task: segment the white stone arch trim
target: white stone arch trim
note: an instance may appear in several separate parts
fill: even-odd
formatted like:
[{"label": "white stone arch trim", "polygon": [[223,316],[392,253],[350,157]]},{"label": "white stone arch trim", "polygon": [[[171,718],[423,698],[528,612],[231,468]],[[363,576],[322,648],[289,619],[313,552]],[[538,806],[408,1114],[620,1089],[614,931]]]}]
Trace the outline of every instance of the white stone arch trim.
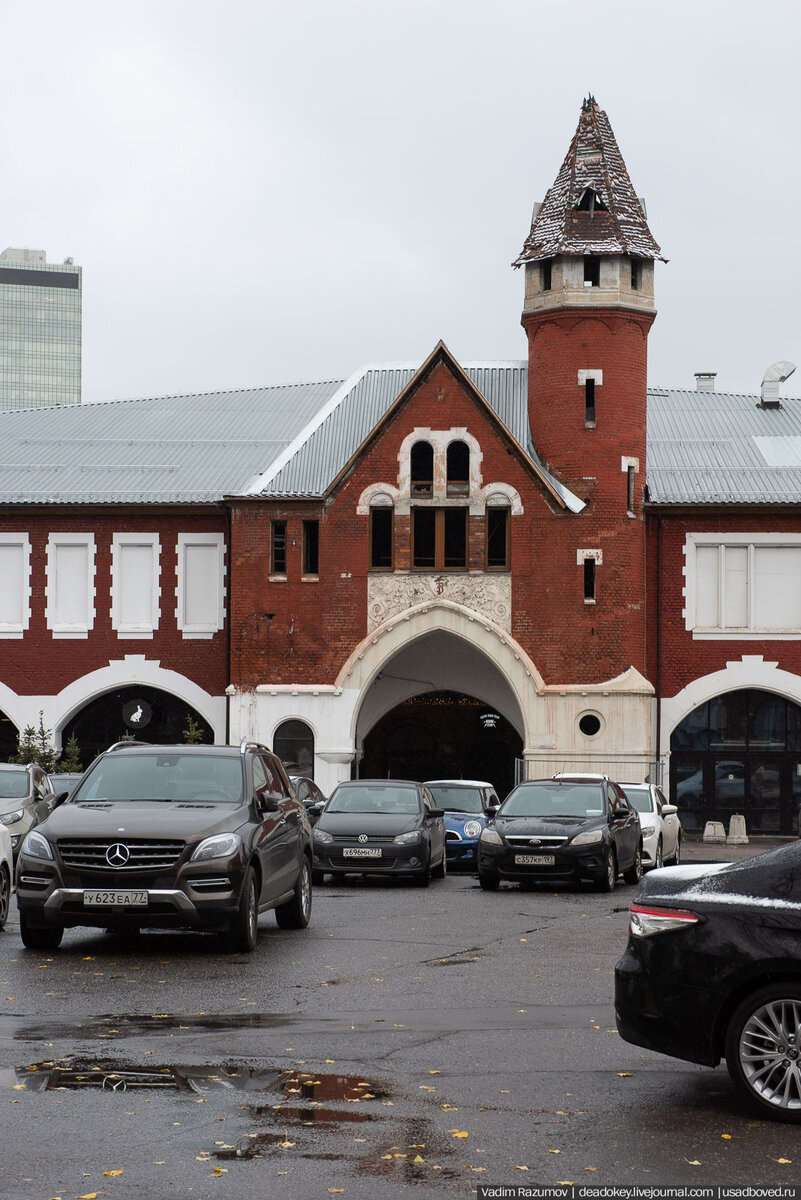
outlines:
[{"label": "white stone arch trim", "polygon": [[374,630],[358,645],[340,671],[335,686],[342,689],[358,689],[361,700],[354,706],[351,734],[355,741],[356,727],[362,697],[385,665],[407,646],[427,633],[445,631],[463,639],[492,662],[503,674],[518,704],[524,725],[524,745],[529,744],[535,697],[543,692],[544,682],[535,665],[519,644],[501,626],[463,606],[452,602],[434,601],[416,606],[392,618]]},{"label": "white stone arch trim", "polygon": [[310,718],[309,714],[300,710],[291,709],[282,714],[273,721],[269,736],[269,744],[271,748],[273,744],[276,731],[283,725],[291,721],[298,721],[305,725],[313,735],[315,747],[315,752],[319,741],[319,730],[314,720]]},{"label": "white stone arch trim", "polygon": [[103,694],[116,688],[140,685],[156,687],[184,701],[199,713],[213,729],[216,743],[225,743],[225,698],[214,696],[186,677],[174,671],[160,667],[160,660],[150,660],[142,655],[126,655],[123,660],[111,660],[107,666],[91,672],[72,682],[49,700],[48,708],[53,722],[54,736],[59,746],[63,728],[83,707]]},{"label": "white stone arch trim", "polygon": [[372,483],[364,489],[357,502],[356,511],[358,515],[369,515],[369,509],[378,497],[387,496],[391,498],[393,508],[397,504],[399,493],[398,488],[390,483]]},{"label": "white stone arch trim", "polygon": [[[0,709],[15,725],[20,733],[30,722],[30,697],[20,696],[7,685],[0,681]],[[43,707],[40,703],[39,708]]]},{"label": "white stone arch trim", "polygon": [[[469,507],[472,514],[484,512],[484,507],[479,498],[483,482],[481,467],[483,455],[479,441],[463,427],[436,430],[426,427],[417,427],[402,440],[398,454],[398,499],[395,510],[405,516],[409,513],[411,505],[411,448],[416,442],[427,441],[432,445],[434,452],[434,472],[432,496],[422,502],[435,506],[465,506],[465,497],[454,498],[447,496],[447,447],[453,442],[461,441],[467,444],[470,454],[469,493]],[[415,498],[415,504],[421,503],[420,498]]]},{"label": "white stone arch trim", "polygon": [[495,482],[483,486],[479,493],[482,503],[483,512],[493,497],[500,495],[506,497],[512,515],[522,515],[524,508],[519,494],[513,486],[502,482]]},{"label": "white stone arch trim", "polygon": [[703,703],[728,692],[750,688],[755,688],[777,694],[801,706],[801,675],[779,669],[777,662],[765,662],[762,656],[744,655],[741,660],[728,662],[725,668],[694,680],[672,697],[663,699],[661,703],[661,739],[660,754],[669,755],[671,734],[681,721]]}]

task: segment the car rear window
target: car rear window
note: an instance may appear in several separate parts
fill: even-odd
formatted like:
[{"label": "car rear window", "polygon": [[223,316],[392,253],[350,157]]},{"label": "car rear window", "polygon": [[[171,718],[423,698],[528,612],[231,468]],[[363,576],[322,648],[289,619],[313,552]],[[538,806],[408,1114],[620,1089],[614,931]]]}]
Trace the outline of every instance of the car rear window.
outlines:
[{"label": "car rear window", "polygon": [[653,811],[653,807],[649,788],[633,788],[625,787],[621,785],[624,792],[631,805],[640,813],[648,813]]},{"label": "car rear window", "polygon": [[544,782],[535,784],[523,784],[514,789],[503,803],[498,815],[505,816],[580,817],[600,816],[606,811],[602,785],[593,783],[581,784]]},{"label": "car rear window", "polygon": [[100,761],[70,798],[70,802],[79,804],[91,801],[111,801],[120,803],[136,801],[152,801],[181,803],[202,802],[236,805],[242,802],[243,790],[242,766],[239,757],[175,752],[128,755],[123,751],[109,754]]}]

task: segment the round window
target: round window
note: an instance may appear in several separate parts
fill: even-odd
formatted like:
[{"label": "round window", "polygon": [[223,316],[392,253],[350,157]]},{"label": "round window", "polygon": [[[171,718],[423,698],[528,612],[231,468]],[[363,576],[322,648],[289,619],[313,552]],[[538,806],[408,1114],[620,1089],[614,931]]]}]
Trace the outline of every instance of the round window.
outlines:
[{"label": "round window", "polygon": [[602,725],[601,719],[596,713],[585,713],[580,717],[578,722],[581,733],[588,737],[594,737],[601,731]]}]

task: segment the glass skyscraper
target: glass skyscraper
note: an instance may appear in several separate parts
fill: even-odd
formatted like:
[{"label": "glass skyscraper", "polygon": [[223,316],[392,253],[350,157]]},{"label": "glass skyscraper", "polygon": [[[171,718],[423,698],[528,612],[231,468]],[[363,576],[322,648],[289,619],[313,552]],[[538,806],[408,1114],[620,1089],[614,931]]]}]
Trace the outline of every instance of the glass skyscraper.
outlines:
[{"label": "glass skyscraper", "polygon": [[0,410],[81,403],[81,327],[82,305],[81,268],[68,259],[62,264],[47,263],[45,251],[6,249],[0,256]]}]

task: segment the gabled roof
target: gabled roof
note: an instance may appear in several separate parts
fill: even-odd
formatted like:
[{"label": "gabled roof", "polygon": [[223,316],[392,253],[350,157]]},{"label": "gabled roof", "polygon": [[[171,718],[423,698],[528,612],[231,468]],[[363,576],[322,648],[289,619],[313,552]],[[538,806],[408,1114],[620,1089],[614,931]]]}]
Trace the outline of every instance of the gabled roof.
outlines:
[{"label": "gabled roof", "polygon": [[591,95],[583,104],[579,122],[568,152],[556,179],[535,216],[523,249],[513,265],[517,267],[527,262],[551,258],[557,255],[622,254],[651,259],[662,258],[660,248],[651,235],[642,205],[635,192],[606,114]]}]

